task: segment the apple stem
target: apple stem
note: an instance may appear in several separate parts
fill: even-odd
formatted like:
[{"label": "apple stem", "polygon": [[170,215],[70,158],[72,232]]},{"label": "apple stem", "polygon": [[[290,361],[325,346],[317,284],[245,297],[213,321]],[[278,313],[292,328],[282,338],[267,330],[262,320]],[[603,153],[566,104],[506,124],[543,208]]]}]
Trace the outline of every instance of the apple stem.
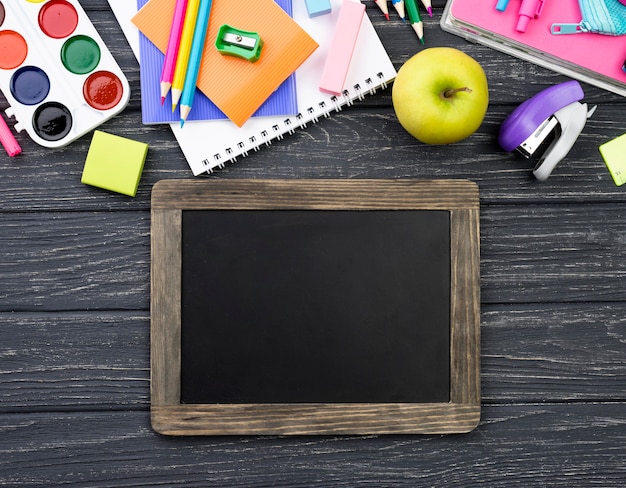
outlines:
[{"label": "apple stem", "polygon": [[471,88],[466,87],[461,88],[449,89],[448,89],[443,92],[443,97],[445,98],[449,98],[453,97],[456,93],[463,91],[464,92],[472,92]]}]

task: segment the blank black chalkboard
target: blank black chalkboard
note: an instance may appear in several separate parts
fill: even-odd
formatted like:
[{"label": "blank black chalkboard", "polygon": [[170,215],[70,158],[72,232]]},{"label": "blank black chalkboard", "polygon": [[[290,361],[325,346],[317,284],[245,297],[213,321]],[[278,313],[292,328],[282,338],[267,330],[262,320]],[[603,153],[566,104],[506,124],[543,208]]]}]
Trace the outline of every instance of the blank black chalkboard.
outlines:
[{"label": "blank black chalkboard", "polygon": [[449,213],[445,211],[345,210],[185,210],[182,216],[182,305],[181,402],[186,403],[396,402],[444,402],[449,400],[449,338],[450,272]]},{"label": "blank black chalkboard", "polygon": [[479,280],[478,193],[475,184],[466,181],[364,180],[239,180],[231,181],[163,181],[154,187],[152,203],[152,395],[152,422],[155,429],[166,434],[261,434],[424,432],[457,432],[471,430],[479,419]]}]

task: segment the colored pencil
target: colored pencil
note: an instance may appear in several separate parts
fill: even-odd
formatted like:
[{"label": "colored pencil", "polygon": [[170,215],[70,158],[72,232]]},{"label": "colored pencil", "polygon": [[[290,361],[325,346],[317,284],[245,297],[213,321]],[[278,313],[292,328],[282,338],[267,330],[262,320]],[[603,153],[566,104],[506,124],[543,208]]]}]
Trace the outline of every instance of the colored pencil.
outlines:
[{"label": "colored pencil", "polygon": [[181,127],[182,127],[191,109],[195,93],[197,80],[203,53],[209,21],[212,0],[200,0],[200,4],[197,17],[186,76],[180,102]]},{"label": "colored pencil", "polygon": [[193,37],[200,0],[188,0],[188,1],[181,38],[171,90],[172,100],[172,111],[175,110],[181,95],[187,70]]},{"label": "colored pencil", "polygon": [[427,10],[429,14],[430,18],[431,17],[433,16],[432,11],[431,1],[429,0],[422,0],[422,3]]},{"label": "colored pencil", "polygon": [[374,0],[374,1],[378,6],[384,15],[387,20],[389,20],[388,8],[387,4],[387,0]]},{"label": "colored pencil", "polygon": [[162,69],[160,86],[161,90],[161,103],[163,104],[166,97],[172,85],[182,32],[187,4],[189,0],[177,0],[176,3],[166,52]]},{"label": "colored pencil", "polygon": [[396,10],[398,14],[403,21],[405,21],[406,17],[405,12],[404,0],[392,0],[392,4]]},{"label": "colored pencil", "polygon": [[417,35],[421,43],[424,44],[423,24],[416,1],[417,0],[405,0],[405,4],[408,18],[409,22],[413,28]]}]

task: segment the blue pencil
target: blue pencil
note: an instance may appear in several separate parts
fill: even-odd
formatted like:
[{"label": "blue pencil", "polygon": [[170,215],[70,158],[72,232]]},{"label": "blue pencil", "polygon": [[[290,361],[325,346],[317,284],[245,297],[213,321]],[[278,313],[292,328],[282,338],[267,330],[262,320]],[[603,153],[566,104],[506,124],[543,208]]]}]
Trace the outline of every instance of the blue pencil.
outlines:
[{"label": "blue pencil", "polygon": [[404,0],[392,0],[392,4],[396,10],[402,21],[405,21],[406,17],[405,12]]},{"label": "blue pencil", "polygon": [[181,97],[180,107],[181,123],[182,127],[191,109],[195,93],[197,80],[201,63],[208,26],[212,0],[201,0],[198,11],[187,71]]}]

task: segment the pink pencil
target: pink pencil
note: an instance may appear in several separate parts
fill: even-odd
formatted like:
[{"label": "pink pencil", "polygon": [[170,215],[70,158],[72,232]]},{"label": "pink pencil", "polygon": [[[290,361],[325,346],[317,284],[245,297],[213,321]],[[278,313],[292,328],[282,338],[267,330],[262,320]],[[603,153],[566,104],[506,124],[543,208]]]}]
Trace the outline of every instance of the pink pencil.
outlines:
[{"label": "pink pencil", "polygon": [[161,103],[163,104],[172,84],[182,31],[188,0],[177,0],[173,17],[169,39],[162,70],[160,87],[161,89]]}]

